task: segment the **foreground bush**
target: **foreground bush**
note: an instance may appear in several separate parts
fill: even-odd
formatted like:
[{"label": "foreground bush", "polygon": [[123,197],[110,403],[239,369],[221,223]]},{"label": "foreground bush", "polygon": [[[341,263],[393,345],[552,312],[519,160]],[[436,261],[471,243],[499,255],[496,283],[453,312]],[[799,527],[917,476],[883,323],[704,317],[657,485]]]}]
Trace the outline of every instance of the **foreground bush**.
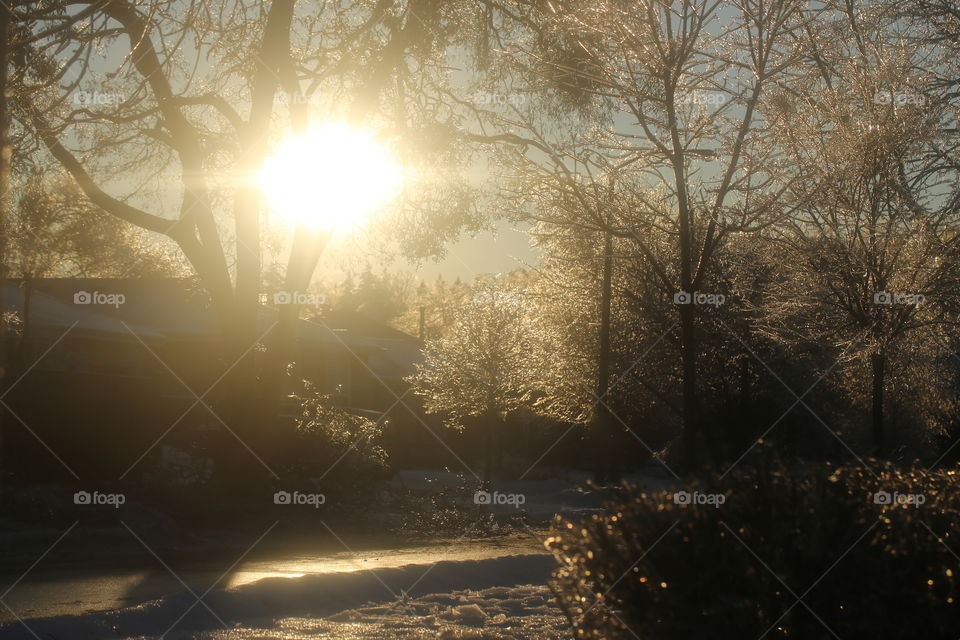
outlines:
[{"label": "foreground bush", "polygon": [[578,638],[669,640],[692,638],[872,638],[957,639],[960,628],[958,593],[960,501],[956,472],[902,472],[889,467],[866,468],[819,466],[793,470],[771,462],[687,489],[692,499],[709,500],[711,504],[677,504],[673,494],[648,495],[626,485],[604,513],[581,523],[557,520],[548,544],[560,562],[551,585]]},{"label": "foreground bush", "polygon": [[382,424],[344,410],[336,406],[332,397],[320,393],[308,383],[304,392],[295,434],[290,440],[281,461],[284,477],[306,481],[304,488],[314,488],[327,496],[328,506],[368,504],[389,476],[389,468],[386,453],[381,445],[383,430]]}]

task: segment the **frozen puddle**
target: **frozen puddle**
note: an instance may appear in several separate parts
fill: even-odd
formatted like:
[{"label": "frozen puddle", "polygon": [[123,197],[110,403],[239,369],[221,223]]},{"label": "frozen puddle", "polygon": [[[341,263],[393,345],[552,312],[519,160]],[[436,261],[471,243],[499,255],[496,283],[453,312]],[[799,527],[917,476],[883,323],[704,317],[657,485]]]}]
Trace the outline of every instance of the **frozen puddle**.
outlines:
[{"label": "frozen puddle", "polygon": [[308,575],[298,578],[269,578],[228,590],[212,590],[200,603],[188,593],[167,597],[135,607],[83,615],[26,620],[29,630],[18,621],[0,627],[0,639],[91,640],[125,638],[143,640],[159,638],[218,640],[232,638],[251,640],[314,638],[385,638],[544,639],[568,635],[564,621],[545,584],[555,561],[546,554],[525,554],[475,560],[444,560],[431,564],[419,564],[371,570]]}]

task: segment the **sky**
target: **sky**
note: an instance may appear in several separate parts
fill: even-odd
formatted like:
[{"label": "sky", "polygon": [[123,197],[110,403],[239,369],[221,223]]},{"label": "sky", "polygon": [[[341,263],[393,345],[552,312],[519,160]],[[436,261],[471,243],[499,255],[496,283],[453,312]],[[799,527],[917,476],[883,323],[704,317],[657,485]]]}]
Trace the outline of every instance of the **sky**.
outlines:
[{"label": "sky", "polygon": [[363,234],[337,239],[327,249],[319,264],[314,278],[314,282],[339,281],[349,271],[363,270],[367,264],[377,273],[383,269],[409,273],[419,280],[434,281],[439,275],[450,282],[459,278],[464,281],[471,281],[475,275],[499,273],[527,266],[537,266],[539,259],[539,252],[531,246],[528,235],[515,223],[502,221],[495,224],[493,231],[486,231],[474,234],[463,234],[457,241],[446,244],[445,255],[438,259],[427,259],[418,263],[397,257],[394,252],[384,252],[368,245]]},{"label": "sky", "polygon": [[475,275],[483,273],[496,273],[530,265],[536,265],[538,257],[537,251],[531,247],[527,234],[508,223],[501,223],[495,232],[483,232],[473,237],[464,237],[447,247],[447,254],[442,260],[426,262],[418,268],[411,265],[408,268],[416,273],[417,277],[427,280],[433,280],[439,275],[451,280],[459,277],[464,280],[470,280]]}]

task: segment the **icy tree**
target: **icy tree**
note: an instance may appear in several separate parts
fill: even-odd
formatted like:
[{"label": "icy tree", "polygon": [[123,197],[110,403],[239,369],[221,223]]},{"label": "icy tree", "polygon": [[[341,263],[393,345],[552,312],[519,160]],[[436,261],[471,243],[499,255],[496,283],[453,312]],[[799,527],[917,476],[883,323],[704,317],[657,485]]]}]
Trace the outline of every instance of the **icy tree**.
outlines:
[{"label": "icy tree", "polygon": [[[535,106],[518,105],[501,114],[502,134],[487,128],[475,138],[505,145],[505,161],[520,178],[514,194],[533,219],[587,233],[603,232],[635,244],[667,302],[691,296],[707,287],[717,252],[730,233],[755,231],[775,222],[778,200],[786,188],[781,178],[785,170],[759,109],[766,94],[792,82],[790,73],[797,58],[796,32],[817,18],[796,0],[728,3],[711,0],[646,1],[638,2],[589,2],[548,5],[536,17],[532,44],[511,49],[517,83],[526,81],[532,95],[547,96]],[[698,410],[701,344],[698,329],[704,309],[692,303],[673,306],[682,369],[681,394],[684,448],[691,468],[707,427]],[[558,124],[558,114],[563,114],[566,126]]]},{"label": "icy tree", "polygon": [[885,453],[884,394],[890,372],[889,363],[912,332],[952,322],[960,279],[960,210],[955,172],[941,163],[943,106],[926,96],[930,78],[917,71],[922,53],[897,33],[897,27],[876,4],[865,10],[848,5],[834,14],[825,14],[821,27],[804,38],[810,61],[809,79],[801,101],[783,97],[769,113],[792,160],[801,170],[783,204],[791,209],[791,220],[777,228],[782,232],[775,260],[794,272],[768,306],[771,317],[791,337],[814,331],[840,348],[843,359],[869,360],[872,431],[877,454]]},{"label": "icy tree", "polygon": [[529,395],[529,381],[526,374],[530,363],[530,322],[522,296],[494,280],[481,282],[474,288],[472,297],[456,312],[452,326],[440,337],[428,340],[424,352],[424,362],[412,380],[417,393],[424,398],[426,412],[442,415],[450,428],[463,429],[471,422],[479,422],[484,432],[484,480],[490,481],[493,452],[493,437],[495,425],[502,417],[524,404]]},{"label": "icy tree", "polygon": [[[223,363],[231,369],[214,396],[231,407],[233,428],[257,449],[268,447],[262,426],[275,418],[285,368],[292,356],[299,305],[285,305],[267,338],[257,330],[258,302],[264,276],[264,250],[270,231],[255,175],[268,157],[272,143],[286,134],[302,134],[318,123],[345,120],[382,129],[410,164],[435,163],[435,180],[409,191],[393,212],[407,229],[408,250],[420,254],[435,252],[464,226],[476,228],[475,209],[457,169],[468,158],[445,137],[449,113],[440,106],[450,78],[445,52],[469,46],[478,33],[468,27],[484,17],[466,3],[402,2],[298,3],[294,0],[221,2],[116,0],[109,2],[11,2],[16,50],[10,77],[18,84],[10,103],[13,131],[26,141],[23,146],[47,162],[51,159],[70,175],[92,206],[175,246],[209,296],[222,333]],[[329,234],[305,225],[289,225],[283,287],[287,291],[306,291]],[[266,357],[257,358],[250,346],[262,339],[268,346]],[[241,463],[228,465],[241,482],[249,475]]]},{"label": "icy tree", "polygon": [[126,224],[89,203],[68,176],[34,167],[24,175],[18,176],[17,192],[19,196],[9,221],[8,262],[11,274],[26,280],[45,277],[142,277],[152,275],[172,275],[181,271],[169,256],[169,248],[148,241],[146,232]]}]

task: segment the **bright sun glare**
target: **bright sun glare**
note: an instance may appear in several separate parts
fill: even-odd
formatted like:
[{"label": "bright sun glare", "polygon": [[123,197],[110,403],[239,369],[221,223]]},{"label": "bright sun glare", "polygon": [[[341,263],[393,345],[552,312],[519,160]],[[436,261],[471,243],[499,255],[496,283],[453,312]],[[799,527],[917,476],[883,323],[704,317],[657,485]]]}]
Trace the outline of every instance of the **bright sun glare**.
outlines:
[{"label": "bright sun glare", "polygon": [[257,183],[267,199],[271,211],[292,223],[333,233],[348,232],[363,225],[368,216],[396,196],[402,182],[402,171],[385,146],[375,138],[374,132],[339,123],[330,123],[281,142],[267,159],[259,172]]}]

